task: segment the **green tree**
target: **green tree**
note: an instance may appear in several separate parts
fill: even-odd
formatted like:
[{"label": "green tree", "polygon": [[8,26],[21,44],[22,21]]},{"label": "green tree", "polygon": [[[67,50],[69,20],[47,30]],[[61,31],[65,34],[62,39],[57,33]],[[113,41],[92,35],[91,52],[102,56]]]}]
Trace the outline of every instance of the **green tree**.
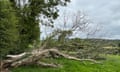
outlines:
[{"label": "green tree", "polygon": [[3,57],[7,54],[11,52],[16,49],[17,49],[17,44],[16,43],[18,40],[18,35],[17,24],[18,20],[17,22],[17,16],[16,18],[15,13],[11,6],[10,2],[7,0],[0,0],[0,57]]},{"label": "green tree", "polygon": [[69,2],[71,1],[69,0],[29,0],[27,1],[29,2],[25,2],[28,0],[11,0],[10,1],[12,4],[13,8],[15,8],[19,18],[20,18],[19,23],[19,32],[20,36],[19,45],[20,49],[23,50],[29,47],[27,46],[30,44],[32,45],[34,41],[38,42],[40,39],[40,25],[42,24],[48,26],[53,26],[53,20],[57,18],[59,16],[58,13],[59,9],[58,11],[58,6],[66,6],[68,1]]}]

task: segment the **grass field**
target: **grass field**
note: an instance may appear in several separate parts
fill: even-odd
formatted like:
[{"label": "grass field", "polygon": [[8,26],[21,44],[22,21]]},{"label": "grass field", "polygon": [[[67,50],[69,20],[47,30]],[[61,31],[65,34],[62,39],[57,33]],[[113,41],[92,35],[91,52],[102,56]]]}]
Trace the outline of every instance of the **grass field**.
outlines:
[{"label": "grass field", "polygon": [[12,69],[12,72],[120,72],[120,56],[109,55],[105,56],[107,57],[107,60],[101,62],[103,63],[99,64],[93,64],[90,62],[81,62],[72,60],[64,59],[56,59],[53,61],[59,63],[63,65],[63,67],[59,68],[49,68],[34,66],[25,66],[14,69]]}]

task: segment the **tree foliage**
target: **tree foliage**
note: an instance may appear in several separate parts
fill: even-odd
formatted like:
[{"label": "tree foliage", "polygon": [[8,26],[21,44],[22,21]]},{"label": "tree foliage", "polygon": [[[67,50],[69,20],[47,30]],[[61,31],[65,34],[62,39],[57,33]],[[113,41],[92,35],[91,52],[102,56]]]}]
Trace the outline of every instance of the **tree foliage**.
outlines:
[{"label": "tree foliage", "polygon": [[17,44],[16,43],[18,40],[18,36],[17,23],[18,21],[16,15],[15,17],[15,13],[12,7],[11,6],[10,2],[7,0],[1,0],[0,3],[0,57],[2,57],[12,51],[16,49],[17,49]]},{"label": "tree foliage", "polygon": [[29,46],[34,44],[34,42],[38,42],[40,39],[40,25],[42,24],[48,26],[53,26],[53,22],[59,15],[58,16],[59,9],[58,11],[58,6],[66,6],[69,1],[70,3],[70,0],[0,0],[0,49],[1,47],[0,52],[2,57],[3,56],[9,53],[15,54],[17,53],[24,52],[22,51],[28,50]]},{"label": "tree foliage", "polygon": [[67,2],[71,2],[68,0],[27,0],[29,1],[25,0],[10,0],[13,5],[12,4],[13,8],[15,8],[19,18],[20,18],[19,23],[19,33],[20,37],[19,42],[19,47],[23,49],[29,48],[28,47],[28,45],[31,44],[31,46],[34,42],[38,42],[40,39],[40,25],[42,24],[48,26],[53,26],[53,20],[57,18],[59,15],[58,16],[58,11],[59,11],[57,7],[60,5],[61,6],[66,6]]}]

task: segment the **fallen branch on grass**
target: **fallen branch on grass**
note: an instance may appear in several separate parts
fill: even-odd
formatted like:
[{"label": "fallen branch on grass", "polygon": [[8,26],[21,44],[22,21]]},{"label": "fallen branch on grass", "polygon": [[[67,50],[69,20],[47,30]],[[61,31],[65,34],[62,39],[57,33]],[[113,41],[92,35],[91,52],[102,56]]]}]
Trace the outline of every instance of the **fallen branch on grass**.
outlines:
[{"label": "fallen branch on grass", "polygon": [[70,56],[59,51],[55,48],[49,49],[44,49],[38,48],[40,49],[35,49],[30,52],[25,52],[18,55],[8,55],[6,56],[10,58],[1,62],[2,63],[0,67],[2,69],[3,68],[18,67],[24,65],[36,64],[39,65],[50,67],[58,67],[58,65],[45,63],[41,62],[40,63],[40,59],[41,59],[46,56],[50,56],[54,58],[55,57],[62,57],[73,60],[82,61],[89,61],[95,63],[100,63],[92,59],[81,59],[71,56]]}]

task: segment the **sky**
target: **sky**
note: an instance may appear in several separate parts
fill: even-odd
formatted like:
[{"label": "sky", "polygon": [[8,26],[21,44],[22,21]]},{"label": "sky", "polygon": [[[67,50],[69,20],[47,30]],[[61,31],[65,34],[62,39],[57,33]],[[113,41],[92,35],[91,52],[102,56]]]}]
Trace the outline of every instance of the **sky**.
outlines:
[{"label": "sky", "polygon": [[[71,3],[68,4],[68,6],[63,8],[62,6],[60,9],[60,14],[66,10],[66,11],[71,12],[80,11],[84,13],[88,16],[89,16],[90,20],[93,20],[91,21],[95,23],[93,24],[97,24],[101,25],[101,30],[102,28],[101,32],[98,33],[98,38],[100,37],[99,35],[103,35],[102,38],[111,39],[120,39],[120,0],[71,0]],[[93,37],[94,39],[94,36]]]}]

